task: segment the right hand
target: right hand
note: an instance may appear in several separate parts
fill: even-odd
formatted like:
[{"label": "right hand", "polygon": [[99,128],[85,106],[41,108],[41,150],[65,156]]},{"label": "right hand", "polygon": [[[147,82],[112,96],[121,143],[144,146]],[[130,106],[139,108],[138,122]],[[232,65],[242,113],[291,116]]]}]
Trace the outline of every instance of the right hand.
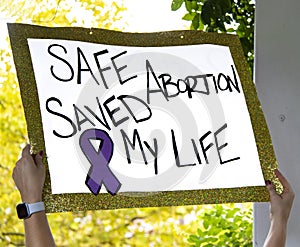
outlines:
[{"label": "right hand", "polygon": [[272,183],[267,183],[267,187],[269,191],[270,195],[270,217],[271,221],[277,221],[284,224],[287,224],[290,213],[295,195],[291,186],[287,180],[281,173],[277,168],[274,172],[276,176],[279,180],[283,186],[283,190],[282,194],[277,194],[275,187]]}]

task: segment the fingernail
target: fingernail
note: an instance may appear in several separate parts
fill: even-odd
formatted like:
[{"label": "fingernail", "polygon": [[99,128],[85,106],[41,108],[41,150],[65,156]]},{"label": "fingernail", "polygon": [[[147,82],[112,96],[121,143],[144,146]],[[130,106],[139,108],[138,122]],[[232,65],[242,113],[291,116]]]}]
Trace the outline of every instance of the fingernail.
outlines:
[{"label": "fingernail", "polygon": [[41,150],[39,153],[40,156],[43,156],[44,152]]},{"label": "fingernail", "polygon": [[270,185],[271,183],[271,181],[269,180],[265,180],[265,184],[267,185]]}]

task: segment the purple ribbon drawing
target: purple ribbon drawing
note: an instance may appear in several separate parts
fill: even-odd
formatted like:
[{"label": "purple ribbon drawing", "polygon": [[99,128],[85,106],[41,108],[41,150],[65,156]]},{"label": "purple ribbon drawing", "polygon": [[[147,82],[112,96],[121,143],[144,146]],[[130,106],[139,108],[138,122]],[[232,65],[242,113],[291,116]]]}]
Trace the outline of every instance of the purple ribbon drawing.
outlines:
[{"label": "purple ribbon drawing", "polygon": [[[113,148],[114,144],[110,137],[104,130],[96,129],[88,129],[83,132],[80,137],[79,143],[82,151],[88,160],[91,166],[87,175],[85,183],[90,190],[94,195],[98,195],[100,191],[102,184],[104,184],[108,192],[112,195],[116,195],[121,186],[121,184],[117,178],[110,169],[108,165],[112,157],[113,153]],[[91,140],[101,140],[98,151],[96,151],[90,141]]]}]

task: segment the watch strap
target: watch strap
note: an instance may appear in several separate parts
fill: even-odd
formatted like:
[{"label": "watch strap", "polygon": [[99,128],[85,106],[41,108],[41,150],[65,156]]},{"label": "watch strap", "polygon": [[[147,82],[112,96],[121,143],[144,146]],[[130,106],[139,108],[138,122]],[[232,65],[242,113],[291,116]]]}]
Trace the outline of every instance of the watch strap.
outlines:
[{"label": "watch strap", "polygon": [[33,215],[32,214],[37,212],[44,211],[45,209],[45,207],[44,202],[35,202],[37,203],[33,203],[29,204],[28,202],[27,206],[29,213],[29,215]]}]

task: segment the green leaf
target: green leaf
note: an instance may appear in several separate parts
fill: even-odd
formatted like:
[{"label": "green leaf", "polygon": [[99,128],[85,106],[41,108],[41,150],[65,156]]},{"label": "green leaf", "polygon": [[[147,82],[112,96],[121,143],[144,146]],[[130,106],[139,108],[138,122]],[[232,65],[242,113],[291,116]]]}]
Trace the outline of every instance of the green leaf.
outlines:
[{"label": "green leaf", "polygon": [[185,6],[188,12],[192,12],[193,8],[192,7],[192,2],[189,0],[185,0]]},{"label": "green leaf", "polygon": [[205,220],[204,222],[203,220],[203,227],[207,230],[209,227],[209,222]]},{"label": "green leaf", "polygon": [[204,25],[201,19],[201,17],[199,23],[199,28],[197,29],[201,30],[204,30]]},{"label": "green leaf", "polygon": [[171,6],[171,10],[174,11],[178,10],[182,5],[184,1],[185,0],[173,0]]},{"label": "green leaf", "polygon": [[234,33],[235,32],[234,28],[230,28],[226,30],[228,33]]},{"label": "green leaf", "polygon": [[210,243],[206,244],[205,243],[204,247],[214,247],[214,245]]},{"label": "green leaf", "polygon": [[233,218],[233,216],[240,210],[237,208],[233,208],[235,209],[230,210],[227,214],[226,218]]},{"label": "green leaf", "polygon": [[202,238],[197,237],[199,236],[194,235],[190,235],[188,239],[189,242],[194,243],[199,243],[201,239]]},{"label": "green leaf", "polygon": [[197,30],[199,26],[200,20],[200,15],[198,12],[194,17],[192,21],[192,25],[193,25],[195,30]]},{"label": "green leaf", "polygon": [[196,14],[197,13],[194,12],[190,13],[186,13],[182,18],[183,20],[192,21],[194,18]]},{"label": "green leaf", "polygon": [[198,8],[198,6],[197,1],[192,1],[192,9],[197,10]]},{"label": "green leaf", "polygon": [[198,10],[198,5],[197,1],[193,0],[194,1],[189,0],[185,0],[185,5],[188,12],[194,12]]}]

